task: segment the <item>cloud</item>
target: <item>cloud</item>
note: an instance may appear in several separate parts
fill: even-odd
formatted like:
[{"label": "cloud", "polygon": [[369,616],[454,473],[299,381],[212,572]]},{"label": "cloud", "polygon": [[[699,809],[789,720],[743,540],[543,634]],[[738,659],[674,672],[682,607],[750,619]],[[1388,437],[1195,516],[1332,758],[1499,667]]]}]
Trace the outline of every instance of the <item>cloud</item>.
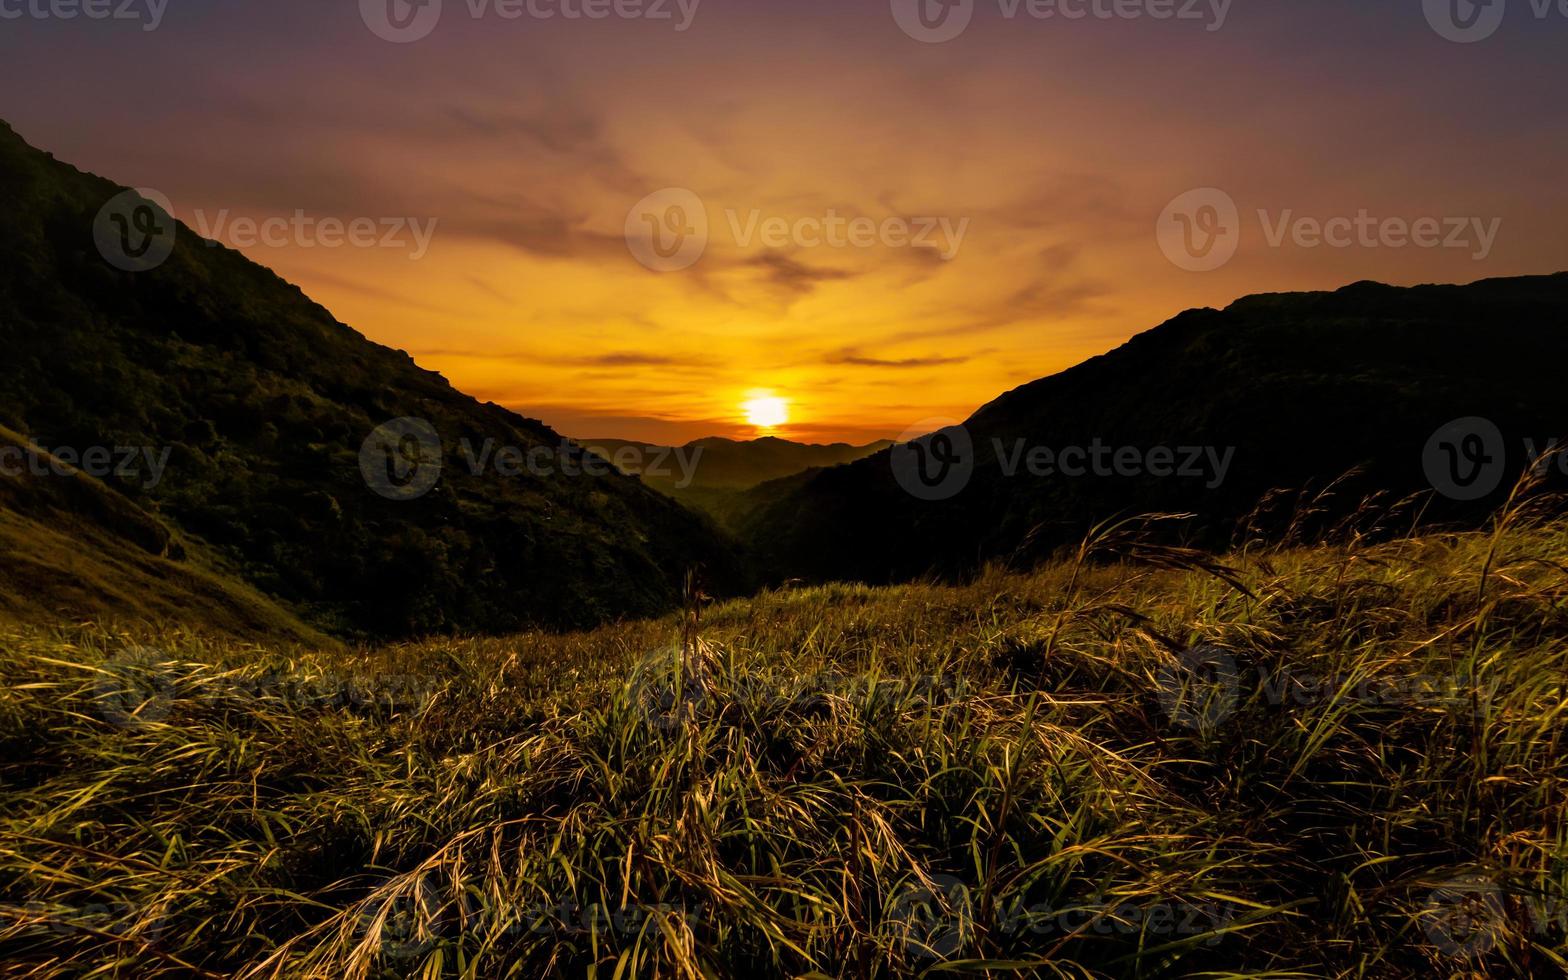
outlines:
[{"label": "cloud", "polygon": [[769,283],[791,293],[802,295],[812,292],[821,283],[852,279],[856,274],[847,270],[831,269],[818,266],[811,266],[778,252],[767,252],[745,262],[746,267],[761,270]]},{"label": "cloud", "polygon": [[935,367],[962,364],[971,360],[971,356],[937,356],[895,359],[879,358],[865,355],[855,348],[846,348],[825,356],[824,362],[830,364],[840,364],[867,367],[902,369]]},{"label": "cloud", "polygon": [[426,348],[411,352],[416,356],[459,359],[468,358],[490,361],[502,361],[514,363],[566,365],[593,368],[634,367],[705,368],[715,363],[712,359],[703,357],[685,357],[636,351],[614,351],[602,353],[577,355],[562,355],[545,352],[510,351],[448,348]]}]

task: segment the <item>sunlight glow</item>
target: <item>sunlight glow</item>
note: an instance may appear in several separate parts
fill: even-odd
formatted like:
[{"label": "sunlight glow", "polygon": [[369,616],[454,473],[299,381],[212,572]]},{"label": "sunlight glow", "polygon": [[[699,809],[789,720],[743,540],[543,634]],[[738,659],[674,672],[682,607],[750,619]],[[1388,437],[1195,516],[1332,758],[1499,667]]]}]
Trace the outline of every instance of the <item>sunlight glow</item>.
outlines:
[{"label": "sunlight glow", "polygon": [[789,401],[769,393],[760,393],[743,403],[741,407],[748,423],[760,430],[771,430],[787,424],[789,420]]}]

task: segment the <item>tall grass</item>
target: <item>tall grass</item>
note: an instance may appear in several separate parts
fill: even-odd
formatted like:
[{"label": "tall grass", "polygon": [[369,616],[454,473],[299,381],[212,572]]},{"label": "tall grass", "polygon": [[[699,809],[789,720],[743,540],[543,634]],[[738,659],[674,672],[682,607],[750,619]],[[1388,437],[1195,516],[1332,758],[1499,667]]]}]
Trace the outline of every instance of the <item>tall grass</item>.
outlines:
[{"label": "tall grass", "polygon": [[1100,529],[1075,556],[1027,575],[993,571],[965,587],[810,587],[708,606],[694,582],[685,614],[572,635],[438,641],[347,653],[213,644],[191,635],[125,636],[93,628],[0,632],[0,974],[19,977],[875,977],[929,974],[1056,977],[1544,975],[1562,970],[1568,886],[1563,739],[1568,650],[1568,526],[1533,519],[1521,502],[1484,533],[1421,536],[1376,545],[1360,535],[1285,550],[1251,541],[1220,559],[1149,544],[1123,524]]}]

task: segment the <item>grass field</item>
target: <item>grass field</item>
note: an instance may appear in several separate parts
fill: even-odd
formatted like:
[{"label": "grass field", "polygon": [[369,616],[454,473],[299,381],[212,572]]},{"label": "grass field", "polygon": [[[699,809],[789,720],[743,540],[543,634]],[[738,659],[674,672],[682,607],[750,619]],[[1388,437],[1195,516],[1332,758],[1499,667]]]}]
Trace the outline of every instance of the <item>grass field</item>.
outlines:
[{"label": "grass field", "polygon": [[105,630],[16,628],[0,633],[0,972],[9,977],[654,977],[987,975],[1160,977],[1552,975],[1561,971],[1568,896],[1568,766],[1562,751],[1568,631],[1568,525],[1532,521],[1516,508],[1488,532],[1240,550],[1219,560],[1140,543],[1130,528],[1103,528],[1058,564],[1022,575],[996,570],[963,587],[813,587],[691,609],[681,616],[576,634],[437,641],[364,651],[317,652]]}]

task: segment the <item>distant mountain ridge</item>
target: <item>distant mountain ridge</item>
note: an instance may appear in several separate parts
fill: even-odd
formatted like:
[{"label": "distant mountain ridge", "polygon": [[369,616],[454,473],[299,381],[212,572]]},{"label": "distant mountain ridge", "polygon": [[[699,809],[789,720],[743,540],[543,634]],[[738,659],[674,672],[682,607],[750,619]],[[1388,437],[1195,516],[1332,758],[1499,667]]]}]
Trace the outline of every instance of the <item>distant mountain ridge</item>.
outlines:
[{"label": "distant mountain ridge", "polygon": [[767,481],[789,477],[809,469],[840,465],[868,456],[893,444],[887,439],[859,446],[845,443],[807,444],[770,436],[746,441],[717,437],[702,438],[678,447],[615,439],[582,439],[580,444],[617,464],[626,472],[644,475],[645,482],[661,489],[673,486],[745,490]]},{"label": "distant mountain ridge", "polygon": [[646,485],[715,520],[719,525],[734,534],[767,496],[756,491],[759,487],[794,478],[812,470],[843,465],[887,448],[892,443],[885,440],[863,445],[840,443],[821,445],[798,443],[772,436],[746,441],[709,437],[674,447],[617,439],[585,439],[582,444],[629,474],[636,474]]},{"label": "distant mountain ridge", "polygon": [[[1445,286],[1394,287],[1364,281],[1333,292],[1256,295],[1221,309],[1190,310],[1104,355],[1001,395],[957,428],[843,466],[757,487],[741,530],[768,576],[879,581],[964,573],[989,560],[1029,560],[1080,537],[1092,524],[1117,515],[1183,512],[1201,515],[1183,531],[1197,543],[1223,544],[1270,491],[1325,487],[1355,469],[1323,507],[1322,521],[1376,491],[1391,497],[1423,493],[1427,518],[1472,522],[1500,501],[1533,454],[1568,433],[1568,273]],[[918,471],[943,479],[928,487],[911,476]],[[1459,477],[1485,478],[1449,486],[1449,468]]]},{"label": "distant mountain ridge", "polygon": [[[675,604],[685,570],[702,564],[714,590],[742,589],[742,565],[711,523],[610,469],[580,474],[583,451],[540,422],[471,399],[403,353],[371,343],[272,272],[176,223],[172,249],[161,263],[112,263],[104,250],[105,208],[127,189],[57,162],[0,123],[0,198],[8,212],[0,236],[0,423],[24,443],[81,453],[107,447],[149,448],[167,460],[161,480],[134,480],[106,471],[100,484],[127,501],[123,517],[83,532],[79,547],[88,552],[116,528],[144,536],[166,526],[242,581],[321,628],[345,636],[393,637],[436,632],[500,632],[533,626],[572,627],[661,612]],[[499,446],[556,461],[549,473],[501,470],[499,453],[480,470],[463,446]],[[31,522],[42,502],[60,498],[21,489],[0,496],[0,517]],[[385,447],[374,441],[380,427],[399,419],[418,419],[431,444],[410,458],[407,429]],[[416,494],[378,493],[368,477],[382,464],[395,478],[417,473],[432,477]],[[122,237],[150,211],[135,197],[135,214],[118,217]],[[70,595],[80,583],[39,583]],[[24,473],[24,483],[65,477]]]}]

